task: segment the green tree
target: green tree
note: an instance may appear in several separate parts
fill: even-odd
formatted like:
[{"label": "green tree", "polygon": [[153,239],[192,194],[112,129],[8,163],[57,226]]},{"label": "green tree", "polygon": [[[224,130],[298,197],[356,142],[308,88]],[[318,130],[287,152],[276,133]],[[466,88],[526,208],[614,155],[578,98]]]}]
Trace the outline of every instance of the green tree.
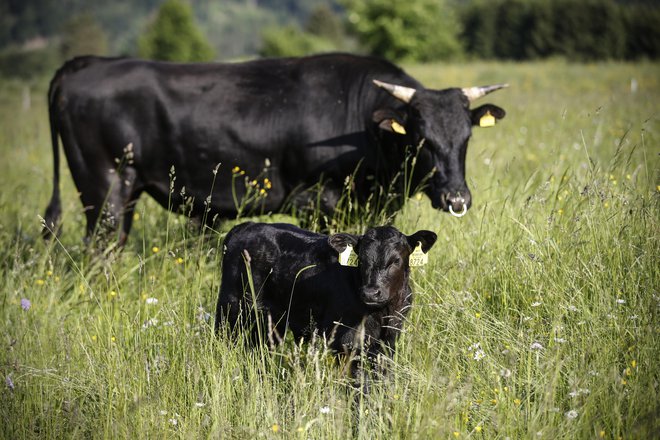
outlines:
[{"label": "green tree", "polygon": [[295,25],[289,25],[281,27],[269,27],[262,34],[262,46],[259,54],[265,56],[299,56],[322,52],[339,51],[349,51],[354,48],[355,42],[346,36],[346,30],[343,22],[328,6],[320,5],[312,10],[305,24],[303,29]]},{"label": "green tree", "polygon": [[282,57],[299,56],[322,52],[328,52],[336,49],[333,43],[327,39],[304,31],[293,25],[289,25],[282,27],[270,27],[265,30],[262,35],[262,47],[259,53],[263,56],[276,57]]},{"label": "green tree", "polygon": [[348,19],[361,44],[372,54],[395,60],[427,61],[451,58],[461,53],[461,46],[458,39],[458,22],[452,10],[444,0],[410,0],[406,2],[387,0],[342,0],[348,12]]},{"label": "green tree", "polygon": [[159,9],[156,19],[149,27],[139,42],[139,52],[142,57],[159,60],[191,62],[196,61],[211,61],[214,57],[213,50],[196,26],[190,6],[180,0],[167,0]]},{"label": "green tree", "polygon": [[341,45],[345,37],[345,30],[341,19],[326,5],[320,5],[314,9],[313,9],[305,25],[305,31],[312,34],[325,38],[339,45]]},{"label": "green tree", "polygon": [[69,59],[75,56],[92,54],[97,55],[103,55],[107,53],[107,38],[104,31],[91,15],[87,14],[81,14],[73,17],[64,25],[62,29],[60,51],[64,59]]}]

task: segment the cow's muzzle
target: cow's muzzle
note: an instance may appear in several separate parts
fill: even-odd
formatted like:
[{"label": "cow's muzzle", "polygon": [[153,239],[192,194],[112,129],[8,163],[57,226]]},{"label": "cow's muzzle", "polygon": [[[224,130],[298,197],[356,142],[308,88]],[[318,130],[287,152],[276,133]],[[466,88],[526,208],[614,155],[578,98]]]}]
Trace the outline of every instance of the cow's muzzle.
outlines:
[{"label": "cow's muzzle", "polygon": [[471,197],[469,191],[467,192],[447,193],[441,194],[439,206],[433,206],[447,212],[456,217],[461,217],[466,214],[471,205]]},{"label": "cow's muzzle", "polygon": [[456,217],[462,217],[467,213],[469,201],[463,197],[459,196],[455,196],[448,199],[448,212],[452,215]]}]

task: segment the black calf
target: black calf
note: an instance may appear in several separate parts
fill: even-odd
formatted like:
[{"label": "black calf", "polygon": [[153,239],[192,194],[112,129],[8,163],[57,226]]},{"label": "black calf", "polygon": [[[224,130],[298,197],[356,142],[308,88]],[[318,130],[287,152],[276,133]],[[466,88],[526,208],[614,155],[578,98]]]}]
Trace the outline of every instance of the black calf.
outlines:
[{"label": "black calf", "polygon": [[[316,331],[328,335],[331,349],[339,353],[358,353],[363,349],[370,358],[384,352],[390,355],[394,348],[396,339],[413,300],[409,282],[410,266],[424,264],[427,253],[436,241],[437,235],[431,231],[421,230],[408,237],[392,227],[386,226],[370,229],[362,236],[341,233],[329,236],[309,232],[288,224],[270,224],[244,223],[232,229],[226,237],[222,281],[216,313],[216,330],[227,321],[233,330],[238,327],[251,329],[254,342],[258,340],[257,316],[261,330],[267,330],[269,339],[282,336],[289,329],[298,340]],[[250,287],[248,269],[252,278]]]}]

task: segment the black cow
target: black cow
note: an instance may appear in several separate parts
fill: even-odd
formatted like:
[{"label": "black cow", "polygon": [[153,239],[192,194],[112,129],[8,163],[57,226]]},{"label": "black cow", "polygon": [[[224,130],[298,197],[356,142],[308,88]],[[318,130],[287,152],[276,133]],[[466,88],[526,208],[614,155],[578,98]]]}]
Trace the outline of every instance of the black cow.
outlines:
[{"label": "black cow", "polygon": [[[53,194],[45,215],[45,235],[57,227],[60,215],[58,135],[61,141],[87,217],[87,237],[91,236],[100,218],[113,230],[121,224],[120,242],[124,242],[130,230],[135,203],[142,192],[147,192],[164,207],[174,210],[185,209],[195,218],[235,217],[241,200],[245,195],[265,213],[280,209],[288,202],[299,207],[318,201],[324,214],[333,213],[347,177],[354,174],[353,188],[359,201],[365,201],[379,187],[387,187],[396,180],[395,193],[404,194],[404,179],[394,179],[413,150],[422,143],[414,170],[407,170],[407,183],[413,189],[423,183],[434,208],[465,213],[472,201],[465,179],[465,157],[472,126],[486,114],[491,121],[504,117],[503,109],[489,104],[470,110],[469,102],[505,85],[437,90],[427,89],[397,66],[381,59],[345,54],[328,54],[301,58],[267,59],[231,64],[181,64],[121,58],[78,57],[63,64],[51,81],[48,98],[55,172]],[[321,195],[307,191],[322,180]],[[246,172],[253,186],[235,177]]]},{"label": "black cow", "polygon": [[[395,342],[412,302],[412,292],[409,285],[410,265],[419,265],[419,256],[423,257],[435,243],[437,235],[430,231],[422,230],[407,236],[390,226],[374,227],[361,236],[342,233],[328,236],[307,231],[288,224],[244,223],[233,228],[226,237],[221,284],[216,313],[216,331],[226,322],[233,330],[251,328],[251,339],[253,343],[259,340],[258,336],[282,337],[289,329],[297,339],[308,337],[314,332],[324,334],[330,338],[330,347],[339,354],[354,353],[365,349],[368,357],[372,358],[383,352],[389,354],[394,350]],[[340,254],[353,260],[354,267],[339,264]]]}]

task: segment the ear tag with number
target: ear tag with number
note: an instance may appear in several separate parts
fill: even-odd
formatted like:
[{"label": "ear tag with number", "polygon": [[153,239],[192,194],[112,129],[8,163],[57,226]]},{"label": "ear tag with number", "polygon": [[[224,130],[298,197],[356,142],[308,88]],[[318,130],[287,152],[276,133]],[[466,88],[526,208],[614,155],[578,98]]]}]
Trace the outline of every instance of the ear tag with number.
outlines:
[{"label": "ear tag with number", "polygon": [[421,242],[418,242],[418,244],[411,254],[409,258],[409,267],[416,267],[426,265],[428,262],[428,254],[422,251]]},{"label": "ear tag with number", "polygon": [[347,245],[344,251],[339,254],[338,258],[339,264],[343,266],[356,267],[358,266],[358,255],[354,251],[352,245]]},{"label": "ear tag with number", "polygon": [[487,111],[480,119],[479,123],[480,127],[491,127],[495,125],[495,119],[493,115],[491,115],[490,111]]},{"label": "ear tag with number", "polygon": [[405,135],[406,133],[405,128],[395,120],[392,120],[391,123],[391,127],[393,131],[399,134]]}]

